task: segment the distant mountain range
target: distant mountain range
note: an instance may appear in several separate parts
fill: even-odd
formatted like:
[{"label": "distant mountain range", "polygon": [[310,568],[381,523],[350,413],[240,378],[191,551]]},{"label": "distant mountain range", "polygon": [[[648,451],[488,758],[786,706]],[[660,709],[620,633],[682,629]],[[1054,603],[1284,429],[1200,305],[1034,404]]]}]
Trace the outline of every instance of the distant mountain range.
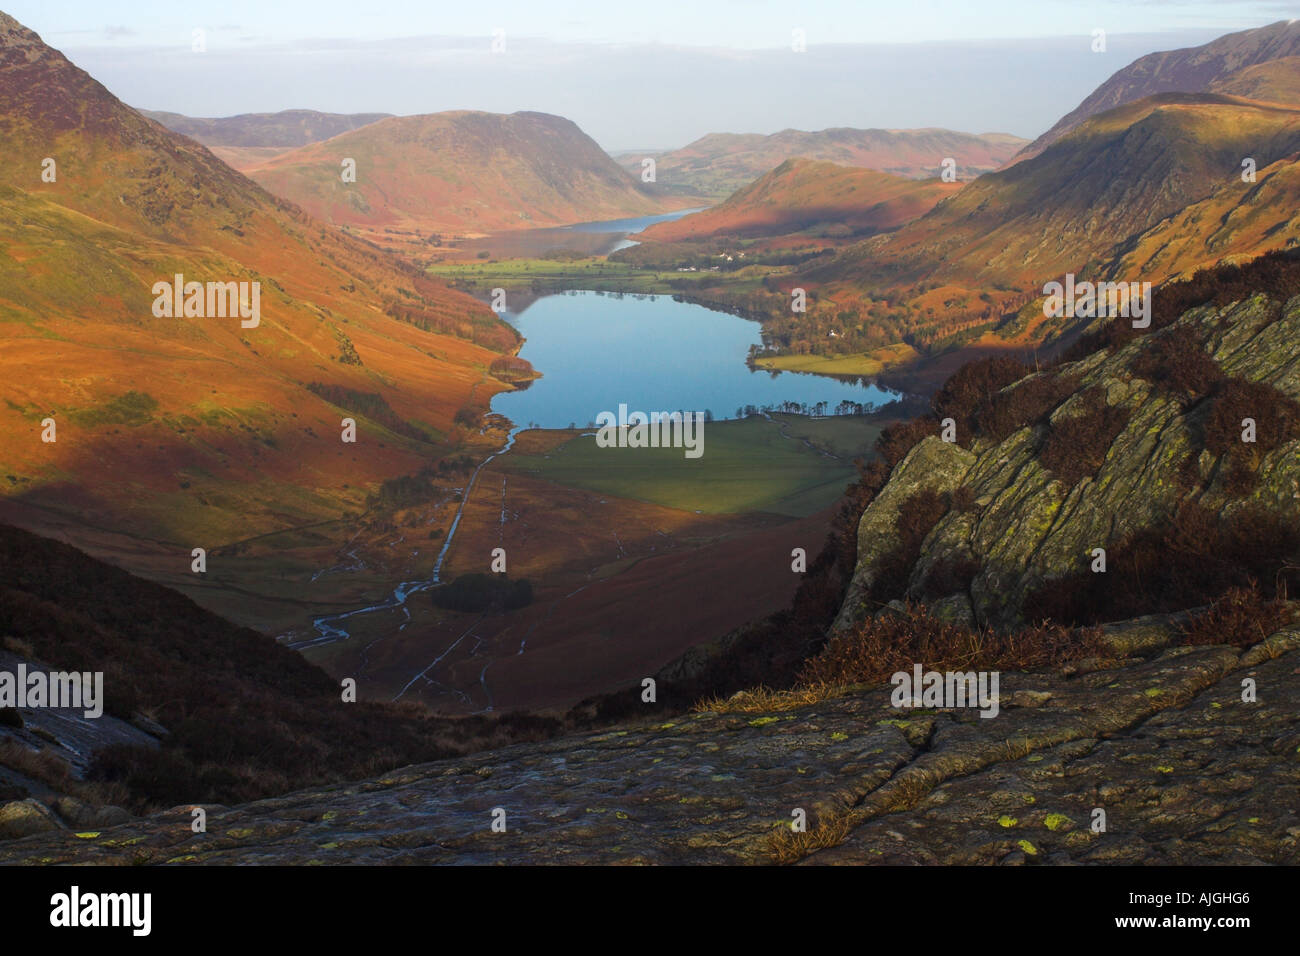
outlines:
[{"label": "distant mountain range", "polygon": [[195,118],[172,112],[144,110],[137,111],[176,132],[181,133],[210,147],[297,147],[324,140],[393,116],[388,113],[335,114],[309,110],[288,110],[271,113],[254,113],[218,118]]},{"label": "distant mountain range", "polygon": [[910,179],[938,178],[944,159],[953,159],[957,178],[965,181],[1001,166],[1026,144],[1026,140],[1003,133],[971,134],[941,129],[896,130],[835,128],[812,132],[789,129],[771,135],[720,133],[709,134],[677,150],[655,154],[623,153],[618,159],[627,169],[640,173],[644,157],[656,159],[656,181],[661,187],[685,194],[722,199],[793,157],[820,160],[847,166],[863,167]]},{"label": "distant mountain range", "polygon": [[1300,108],[1284,108],[1213,94],[1158,94],[1090,118],[1038,156],[966,185],[959,193],[895,233],[848,250],[835,265],[837,275],[902,282],[919,281],[988,285],[992,279],[1026,285],[1068,269],[1079,269],[1112,246],[1153,227],[1192,204],[1204,200],[1222,186],[1241,198],[1251,189],[1240,178],[1242,157],[1251,156],[1263,168],[1300,150]]},{"label": "distant mountain range", "polygon": [[391,116],[387,113],[336,114],[307,110],[288,110],[272,113],[256,113],[217,118],[195,118],[172,112],[137,110],[142,114],[160,123],[173,131],[187,136],[208,147],[219,158],[240,171],[294,148],[321,141]]},{"label": "distant mountain range", "polygon": [[[1044,284],[1072,271],[1082,279],[1161,283],[1218,264],[1237,263],[1300,243],[1300,61],[1294,53],[1298,25],[1284,23],[1219,39],[1201,48],[1144,58],[1111,79],[1033,149],[1022,151],[1016,161],[939,196],[933,179],[875,208],[873,190],[898,190],[900,181],[874,173],[857,178],[864,192],[849,191],[855,177],[844,167],[798,161],[766,175],[711,209],[645,231],[646,246],[620,255],[668,268],[700,252],[674,243],[722,235],[736,241],[801,230],[800,260],[754,259],[754,251],[738,246],[725,252],[748,254],[749,278],[760,280],[762,291],[711,286],[708,295],[766,319],[771,343],[796,355],[861,355],[899,343],[939,351],[958,345],[1033,347],[1071,334],[1074,320],[1046,320],[1038,306]],[[807,289],[812,304],[806,314],[791,315],[788,302],[794,288]],[[1195,86],[1199,89],[1131,97],[1145,84]],[[847,244],[841,236],[857,229],[879,233]],[[838,236],[826,227],[838,216],[845,227]],[[1098,112],[1094,105],[1124,101]]]}]

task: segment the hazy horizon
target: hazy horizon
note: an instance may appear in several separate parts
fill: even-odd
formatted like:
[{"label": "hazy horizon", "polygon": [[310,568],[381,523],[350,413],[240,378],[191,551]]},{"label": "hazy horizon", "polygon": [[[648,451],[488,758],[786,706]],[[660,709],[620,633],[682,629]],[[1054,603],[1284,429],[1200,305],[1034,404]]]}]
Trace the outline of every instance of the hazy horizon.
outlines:
[{"label": "hazy horizon", "polygon": [[[1149,52],[1199,45],[1224,34],[1278,21],[1284,7],[1274,3],[1160,3],[1128,11],[1111,5],[1032,4],[1010,0],[976,12],[944,0],[910,5],[905,15],[884,4],[851,5],[840,2],[745,5],[739,22],[733,2],[698,10],[680,3],[635,16],[582,0],[564,20],[519,3],[497,3],[469,13],[436,5],[370,4],[358,12],[341,3],[265,7],[247,2],[191,4],[181,10],[161,2],[40,3],[21,0],[4,8],[133,107],[207,117],[306,109],[337,113],[381,112],[408,115],[464,108],[499,113],[533,110],[569,117],[609,152],[674,149],[713,132],[770,134],[784,129],[940,127],[974,133],[1001,132],[1032,139],[1046,130],[1113,73]],[[1092,52],[1092,29],[1106,29],[1106,51]],[[504,30],[504,51],[492,52],[493,30]],[[807,37],[804,53],[792,50],[796,28]],[[203,29],[204,52],[192,50],[194,29]],[[410,32],[393,36],[394,20]]]}]

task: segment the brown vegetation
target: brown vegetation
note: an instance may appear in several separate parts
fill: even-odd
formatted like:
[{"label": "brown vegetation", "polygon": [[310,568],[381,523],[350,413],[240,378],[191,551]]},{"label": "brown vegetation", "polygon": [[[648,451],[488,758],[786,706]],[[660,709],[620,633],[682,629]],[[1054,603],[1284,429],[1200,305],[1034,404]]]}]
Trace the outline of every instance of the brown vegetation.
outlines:
[{"label": "brown vegetation", "polygon": [[916,662],[936,670],[1021,670],[1060,665],[1068,661],[1101,655],[1106,651],[1096,630],[1076,630],[1048,624],[1005,633],[971,628],[959,623],[941,620],[923,606],[907,604],[903,611],[888,611],[862,621],[849,631],[832,638],[817,656],[809,660],[800,673],[800,683],[812,686],[830,686],[885,682],[894,672],[910,671]]},{"label": "brown vegetation", "polygon": [[1038,453],[1040,463],[1057,477],[1067,488],[1071,488],[1086,476],[1096,476],[1113,442],[1127,425],[1131,412],[1126,406],[1108,406],[1103,389],[1095,386],[1081,394],[1076,403],[1082,407],[1073,414],[1061,417],[1051,424]]},{"label": "brown vegetation", "polygon": [[1206,395],[1224,376],[1218,364],[1205,350],[1197,339],[1191,335],[1165,334],[1158,337],[1134,362],[1134,371],[1187,408]]},{"label": "brown vegetation", "polygon": [[977,415],[981,410],[992,406],[999,392],[1028,375],[1031,370],[1021,362],[1007,357],[996,356],[968,363],[951,376],[933,398],[932,407],[935,415],[940,419],[951,417],[957,423],[957,438],[959,445],[968,446],[977,429]]},{"label": "brown vegetation", "polygon": [[1161,285],[1153,297],[1151,323],[1149,330],[1134,329],[1129,318],[1115,318],[1095,332],[1082,336],[1059,357],[1061,363],[1076,361],[1100,349],[1115,350],[1141,336],[1171,325],[1189,309],[1204,305],[1225,306],[1261,293],[1283,302],[1300,293],[1300,249],[1267,253],[1243,265],[1227,265],[1197,271],[1190,279]]},{"label": "brown vegetation", "polygon": [[948,511],[950,506],[947,497],[929,489],[923,489],[904,500],[900,505],[895,522],[896,544],[878,563],[869,599],[873,604],[883,604],[901,595],[906,591],[912,569],[921,555],[922,544],[929,533]]},{"label": "brown vegetation", "polygon": [[1231,587],[1205,610],[1191,618],[1181,628],[1184,643],[1190,645],[1206,645],[1227,644],[1239,647],[1248,647],[1261,641],[1291,623],[1294,615],[1284,599],[1266,599],[1252,581],[1251,587]]}]

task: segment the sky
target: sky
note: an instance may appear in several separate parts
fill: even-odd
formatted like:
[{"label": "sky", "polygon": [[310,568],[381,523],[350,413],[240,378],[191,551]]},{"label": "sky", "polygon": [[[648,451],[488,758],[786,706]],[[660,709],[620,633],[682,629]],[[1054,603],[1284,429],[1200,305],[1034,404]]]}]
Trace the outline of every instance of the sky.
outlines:
[{"label": "sky", "polygon": [[[1219,35],[1290,18],[1298,6],[1273,0],[1164,0],[1076,3],[1063,0],[643,0],[504,0],[389,2],[378,0],[163,2],[156,0],[4,0],[3,8],[133,106],[209,117],[304,107],[332,112],[425,113],[448,109],[537,110],[567,116],[610,151],[675,148],[710,132],[770,132],[838,126],[900,128],[936,127],[1036,137],[1116,70],[1147,52],[1201,44]],[[1093,30],[1106,32],[1106,51],[1093,51]],[[202,30],[202,51],[195,50],[195,30]]]}]

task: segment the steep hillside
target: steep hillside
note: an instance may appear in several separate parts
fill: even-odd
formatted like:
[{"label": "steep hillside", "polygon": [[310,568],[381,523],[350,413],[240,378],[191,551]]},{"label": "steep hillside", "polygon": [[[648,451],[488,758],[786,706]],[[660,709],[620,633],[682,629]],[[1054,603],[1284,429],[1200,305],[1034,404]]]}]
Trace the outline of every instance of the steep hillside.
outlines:
[{"label": "steep hillside", "polygon": [[1223,263],[1243,263],[1271,249],[1291,248],[1300,243],[1300,154],[1293,154],[1257,170],[1254,184],[1242,184],[1240,177],[1223,181],[1208,197],[1190,205],[1103,254],[1082,271],[1103,276],[1158,276],[1162,278],[1186,278],[1200,268]]},{"label": "steep hillside", "polygon": [[[344,703],[338,683],[301,656],[260,633],[234,625],[202,609],[178,593],[91,558],[68,545],[0,524],[0,669],[12,673],[18,661],[46,669],[103,672],[103,715],[76,726],[70,714],[43,727],[41,708],[25,708],[0,721],[0,792],[10,797],[74,795],[93,805],[111,800],[137,811],[189,801],[227,802],[268,796],[308,784],[349,779],[488,745],[542,735],[559,722],[524,718],[438,719],[423,710],[369,700]],[[0,812],[0,840],[9,835]]]},{"label": "steep hillside", "polygon": [[[336,224],[376,230],[383,228],[461,233],[479,233],[653,214],[682,204],[662,199],[620,168],[571,121],[544,113],[522,112],[506,115],[467,111],[456,111],[420,116],[396,117],[278,156],[248,169],[249,175],[273,193],[292,200],[320,218]],[[343,159],[356,160],[356,182],[344,182],[340,172]]]},{"label": "steep hillside", "polygon": [[656,223],[637,237],[654,242],[671,242],[725,235],[748,238],[775,236],[804,231],[831,236],[865,235],[892,229],[924,213],[961,187],[936,180],[908,180],[872,170],[804,159],[789,160],[732,195],[725,202],[674,221]]},{"label": "steep hillside", "polygon": [[1266,102],[1284,103],[1292,105],[1300,105],[1300,56],[1288,56],[1245,67],[1211,83],[1210,91]]},{"label": "steep hillside", "polygon": [[[216,160],[206,149],[140,116],[31,32],[5,16],[0,23],[0,147],[17,173],[0,188],[0,318],[5,347],[0,354],[0,470],[9,518],[39,525],[55,512],[91,517],[95,528],[129,528],[137,540],[168,541],[172,555],[301,522],[317,521],[363,503],[368,485],[419,468],[457,436],[457,411],[503,387],[484,372],[497,355],[516,351],[519,338],[482,305],[317,222]],[[170,317],[157,306],[156,282],[171,286],[177,273],[192,282],[260,282],[260,317],[255,327],[236,316]],[[370,419],[355,401],[364,452],[339,442],[342,411],[306,386],[325,384],[389,410]],[[42,441],[46,418],[56,421],[56,441]]]},{"label": "steep hillside", "polygon": [[[960,329],[998,320],[1041,297],[1043,283],[1096,261],[1119,261],[1122,244],[1217,193],[1219,205],[1246,201],[1257,185],[1241,182],[1241,158],[1251,155],[1262,171],[1300,150],[1300,109],[1213,94],[1160,94],[1092,117],[1041,154],[973,182],[923,216],[892,233],[870,239],[842,251],[835,259],[782,280],[781,285],[811,285],[841,308],[856,304],[871,316],[874,298],[902,299],[909,312],[902,329],[914,344],[938,341]],[[1010,338],[1039,342],[1062,327],[1044,323],[1040,313],[1003,330]],[[1122,280],[1158,282],[1206,261],[1180,258],[1170,271],[1098,276]],[[1210,244],[1214,223],[1203,219],[1195,236],[1182,236],[1179,241]],[[1287,238],[1270,236],[1254,253],[1284,246]]]},{"label": "steep hillside", "polygon": [[[1246,67],[1300,54],[1300,21],[1278,21],[1265,27],[1226,35],[1202,46],[1148,54],[1118,71],[1074,109],[1063,117],[1047,132],[1023,149],[1016,157],[1017,161],[1035,156],[1092,116],[1145,97],[1167,92],[1204,92],[1217,89],[1217,83]],[[1240,89],[1219,89],[1219,91],[1249,95]]]},{"label": "steep hillside", "polygon": [[[971,134],[941,129],[898,130],[835,128],[812,132],[789,129],[771,135],[711,133],[680,149],[656,155],[656,180],[660,187],[721,200],[789,159],[802,158],[871,169],[905,178],[922,179],[938,177],[944,158],[955,159],[957,178],[965,181],[1000,166],[1025,144],[1023,140],[1003,133]],[[640,173],[643,156],[629,153],[619,158],[628,170]]]}]

